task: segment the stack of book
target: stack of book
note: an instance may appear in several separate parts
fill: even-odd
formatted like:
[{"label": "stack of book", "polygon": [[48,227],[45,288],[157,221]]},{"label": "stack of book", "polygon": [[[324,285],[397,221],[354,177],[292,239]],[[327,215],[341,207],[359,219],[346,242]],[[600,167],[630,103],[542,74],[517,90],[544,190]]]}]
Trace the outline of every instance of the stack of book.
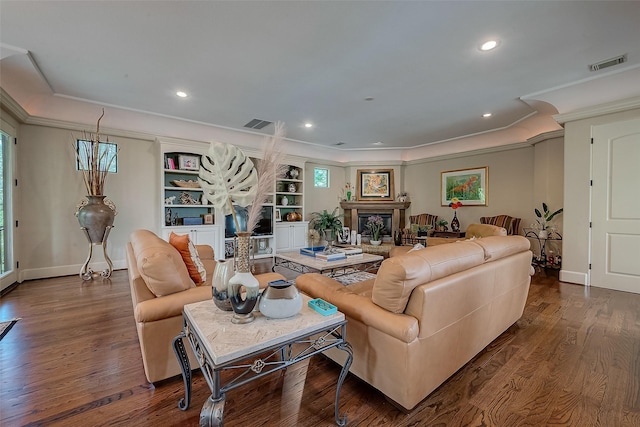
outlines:
[{"label": "stack of book", "polygon": [[325,253],[319,252],[315,254],[315,258],[319,260],[326,261],[331,261],[344,260],[347,258],[346,254],[342,252],[330,253]]},{"label": "stack of book", "polygon": [[347,258],[354,258],[363,257],[363,251],[361,248],[357,247],[346,247],[344,248],[337,248],[336,250],[342,253],[344,253]]}]

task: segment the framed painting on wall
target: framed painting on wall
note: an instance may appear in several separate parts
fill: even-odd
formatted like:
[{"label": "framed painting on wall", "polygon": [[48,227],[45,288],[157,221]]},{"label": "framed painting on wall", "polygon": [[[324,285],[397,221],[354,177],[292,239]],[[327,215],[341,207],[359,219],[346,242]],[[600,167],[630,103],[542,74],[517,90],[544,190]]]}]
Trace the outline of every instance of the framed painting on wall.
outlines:
[{"label": "framed painting on wall", "polygon": [[357,170],[357,199],[360,201],[373,200],[390,201],[394,200],[394,180],[393,169],[381,169],[377,170]]},{"label": "framed painting on wall", "polygon": [[481,167],[475,168],[456,170],[441,172],[441,206],[449,206],[453,198],[457,198],[463,205],[470,206],[488,206],[488,167]]}]

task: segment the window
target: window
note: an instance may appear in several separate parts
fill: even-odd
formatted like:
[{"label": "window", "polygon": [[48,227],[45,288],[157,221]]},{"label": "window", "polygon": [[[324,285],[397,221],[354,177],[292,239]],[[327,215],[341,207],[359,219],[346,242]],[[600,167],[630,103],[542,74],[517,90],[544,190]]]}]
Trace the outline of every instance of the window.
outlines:
[{"label": "window", "polygon": [[[108,172],[113,173],[117,173],[117,145],[113,143],[104,142],[100,142],[98,148],[99,152],[98,153],[97,159],[99,170],[105,170],[108,166]],[[77,155],[76,160],[77,166],[77,170],[87,170],[89,166],[88,164],[90,160],[92,147],[91,145],[91,141],[83,140],[77,140]]]},{"label": "window", "polygon": [[328,169],[320,168],[314,168],[314,187],[325,188],[329,188],[329,171]]}]

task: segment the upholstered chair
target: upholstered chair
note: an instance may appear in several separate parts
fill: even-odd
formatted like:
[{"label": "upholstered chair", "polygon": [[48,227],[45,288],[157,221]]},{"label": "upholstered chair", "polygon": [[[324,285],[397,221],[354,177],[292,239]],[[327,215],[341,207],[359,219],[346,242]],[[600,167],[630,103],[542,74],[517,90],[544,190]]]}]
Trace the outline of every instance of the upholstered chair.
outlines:
[{"label": "upholstered chair", "polygon": [[497,215],[499,216],[487,217],[480,217],[480,224],[488,224],[497,226],[502,227],[506,229],[508,235],[519,235],[519,226],[522,218],[517,218],[506,215]]}]

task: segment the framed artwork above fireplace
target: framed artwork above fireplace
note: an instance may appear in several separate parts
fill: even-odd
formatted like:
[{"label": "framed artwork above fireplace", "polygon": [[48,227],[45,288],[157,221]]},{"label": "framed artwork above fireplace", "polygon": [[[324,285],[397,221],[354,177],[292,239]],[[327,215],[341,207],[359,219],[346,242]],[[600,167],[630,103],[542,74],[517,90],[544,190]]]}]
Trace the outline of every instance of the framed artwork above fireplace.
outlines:
[{"label": "framed artwork above fireplace", "polygon": [[357,197],[358,201],[369,201],[373,200],[384,201],[390,201],[394,200],[394,180],[393,169],[378,169],[374,170],[357,170]]}]

